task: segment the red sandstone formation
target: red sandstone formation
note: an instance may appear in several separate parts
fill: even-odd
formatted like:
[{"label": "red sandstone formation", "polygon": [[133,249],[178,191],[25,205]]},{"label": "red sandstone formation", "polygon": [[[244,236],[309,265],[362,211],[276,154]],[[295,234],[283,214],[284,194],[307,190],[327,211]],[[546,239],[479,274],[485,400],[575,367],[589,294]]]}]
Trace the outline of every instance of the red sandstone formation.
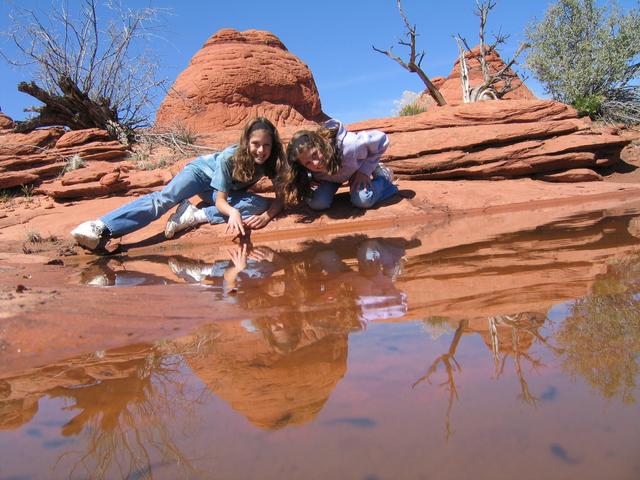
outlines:
[{"label": "red sandstone formation", "polygon": [[[59,127],[40,129],[27,133],[16,133],[9,127],[0,130],[0,188],[8,188],[35,183],[39,183],[43,180],[57,177],[62,173],[70,158],[78,155],[86,162],[105,160],[122,160],[127,152],[126,147],[119,143],[109,139],[108,134],[104,131],[96,129],[68,132]],[[7,126],[13,123],[5,122]]]},{"label": "red sandstone formation", "polygon": [[14,123],[12,119],[6,115],[1,112],[0,113],[0,131],[4,130],[11,129],[14,127]]},{"label": "red sandstone formation", "polygon": [[250,118],[259,115],[269,118],[278,126],[299,125],[312,120],[324,119],[318,92],[311,71],[301,60],[287,50],[283,43],[273,33],[257,30],[238,31],[224,28],[208,39],[201,50],[196,53],[188,66],[179,76],[157,112],[157,124],[170,128],[177,123],[188,126],[200,132],[209,132],[242,126]]},{"label": "red sandstone formation", "polygon": [[[462,103],[462,93],[460,73],[460,62],[458,58],[454,64],[453,68],[448,77],[437,77],[433,79],[433,83],[441,92],[448,104],[454,105]],[[466,52],[465,55],[469,76],[469,83],[470,87],[475,87],[481,85],[484,81],[479,59],[479,46],[476,46],[472,52]],[[520,78],[516,76],[512,82],[512,86],[513,90],[505,95],[502,99],[536,99],[535,95],[530,91]],[[495,73],[500,71],[505,67],[505,63],[497,52],[492,50],[486,57],[488,68],[490,73]],[[504,86],[503,82],[499,82],[494,86],[498,91]]]},{"label": "red sandstone formation", "polygon": [[[619,160],[620,151],[631,141],[619,135],[615,129],[595,130],[588,118],[578,118],[577,112],[569,106],[548,100],[511,100],[507,101],[486,101],[433,108],[424,113],[409,117],[387,118],[360,122],[350,126],[351,130],[381,129],[390,135],[391,145],[382,160],[402,179],[420,180],[435,179],[500,179],[526,177],[610,165]],[[580,175],[563,175],[535,177],[551,181],[576,181],[599,180],[598,174],[587,174],[583,171]]]}]

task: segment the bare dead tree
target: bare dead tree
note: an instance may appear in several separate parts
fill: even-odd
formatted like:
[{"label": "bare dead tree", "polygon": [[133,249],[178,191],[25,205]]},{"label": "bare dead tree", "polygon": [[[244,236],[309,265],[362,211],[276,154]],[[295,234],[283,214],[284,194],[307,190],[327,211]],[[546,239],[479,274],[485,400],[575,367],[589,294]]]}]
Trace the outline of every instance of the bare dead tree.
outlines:
[{"label": "bare dead tree", "polygon": [[[487,59],[488,55],[497,51],[498,46],[505,44],[509,37],[499,32],[494,37],[493,43],[486,45],[485,30],[489,13],[496,5],[495,0],[476,0],[476,9],[473,13],[479,17],[479,49],[477,53],[470,47],[465,38],[459,34],[455,36],[460,53],[460,68],[468,72],[467,56],[462,46],[463,45],[469,53],[471,58],[475,58],[479,62],[483,78],[483,84],[471,87],[468,82],[462,81],[463,97],[465,103],[491,99],[500,99],[507,93],[520,87],[523,83],[513,86],[513,81],[517,76],[512,67],[517,63],[517,59],[529,45],[525,43],[521,44],[512,58],[499,70],[491,71]],[[502,83],[500,89],[496,88],[498,83]]]},{"label": "bare dead tree", "polygon": [[393,46],[386,50],[379,49],[372,45],[373,50],[387,56],[395,61],[408,71],[417,74],[424,83],[429,93],[434,99],[438,105],[446,105],[446,101],[438,89],[431,81],[421,67],[421,63],[424,57],[425,52],[416,53],[416,25],[411,25],[402,9],[401,0],[397,0],[398,9],[405,25],[406,31],[405,36],[410,40],[399,40],[398,44],[405,46],[410,48],[409,60],[406,62],[392,52]]},{"label": "bare dead tree", "polygon": [[42,13],[14,6],[9,16],[10,28],[4,33],[14,46],[15,54],[0,50],[0,56],[11,65],[32,68],[36,79],[18,84],[18,90],[34,97],[44,104],[25,110],[38,114],[28,120],[16,123],[18,131],[27,131],[41,126],[62,125],[72,129],[95,128],[106,129],[112,137],[125,142],[132,137],[132,130],[150,124],[148,108],[155,95],[166,82],[156,77],[158,63],[147,50],[139,47],[142,42],[157,37],[158,20],[164,11],[156,8],[128,9],[108,0],[101,4],[99,0],[83,0],[75,12],[69,11],[69,3],[63,0],[54,0],[51,11]]}]

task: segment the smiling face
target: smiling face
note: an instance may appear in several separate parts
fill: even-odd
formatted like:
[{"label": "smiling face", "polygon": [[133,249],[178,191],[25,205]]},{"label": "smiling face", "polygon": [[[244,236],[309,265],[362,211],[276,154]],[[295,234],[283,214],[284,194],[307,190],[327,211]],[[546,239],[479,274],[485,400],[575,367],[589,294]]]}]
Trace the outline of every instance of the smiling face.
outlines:
[{"label": "smiling face", "polygon": [[319,173],[326,172],[326,168],[324,156],[322,152],[318,147],[315,146],[310,148],[302,150],[298,156],[298,162],[304,167],[308,170],[315,173]]},{"label": "smiling face", "polygon": [[273,142],[271,134],[265,130],[260,129],[252,132],[249,137],[249,152],[255,163],[261,165],[267,161],[271,153]]}]

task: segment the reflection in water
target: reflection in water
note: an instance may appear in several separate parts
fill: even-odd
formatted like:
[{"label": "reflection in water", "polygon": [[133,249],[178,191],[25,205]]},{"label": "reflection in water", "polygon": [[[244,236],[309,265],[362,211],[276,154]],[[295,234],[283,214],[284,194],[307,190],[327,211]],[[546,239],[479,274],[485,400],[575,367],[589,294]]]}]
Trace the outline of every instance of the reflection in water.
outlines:
[{"label": "reflection in water", "polygon": [[[311,242],[301,250],[278,250],[264,246],[242,245],[227,249],[226,257],[205,260],[183,256],[112,257],[95,262],[82,275],[82,283],[102,286],[189,283],[211,296],[214,309],[218,300],[238,310],[235,319],[204,325],[188,336],[99,353],[0,379],[0,429],[7,431],[29,424],[38,413],[38,403],[44,396],[64,401],[67,418],[58,435],[77,440],[72,446],[61,447],[57,473],[71,471],[70,476],[98,478],[124,477],[151,478],[160,467],[173,466],[184,477],[206,477],[188,439],[212,417],[211,405],[220,399],[257,431],[296,432],[291,426],[306,426],[305,435],[322,429],[313,422],[348,376],[347,362],[366,362],[368,352],[355,360],[349,357],[351,333],[365,331],[371,323],[420,317],[432,307],[433,315],[424,321],[427,328],[448,328],[447,345],[417,349],[414,356],[394,349],[402,373],[410,372],[407,385],[445,391],[444,436],[452,441],[469,432],[454,432],[454,405],[464,401],[465,373],[483,363],[482,378],[511,381],[520,405],[544,405],[546,387],[532,382],[530,376],[555,361],[570,376],[583,378],[603,396],[634,403],[640,344],[640,318],[638,300],[640,281],[640,255],[627,248],[618,258],[613,234],[627,247],[637,244],[626,232],[630,217],[618,219],[584,218],[548,226],[543,239],[531,240],[531,233],[511,234],[485,242],[406,256],[407,250],[422,247],[421,241],[353,236],[326,243]],[[354,417],[338,416],[322,424],[336,432],[366,424],[373,437],[383,423],[364,415],[367,396],[358,397],[360,384],[351,379]],[[545,450],[573,465],[577,456],[555,441]],[[554,304],[567,305],[566,318],[556,319],[548,312]],[[568,277],[584,270],[600,272],[572,283]],[[398,413],[419,422],[420,411]],[[480,357],[467,355],[473,345],[479,345]],[[569,272],[567,277],[553,278],[559,268]],[[567,301],[568,287],[581,292]],[[215,440],[223,433],[211,432],[205,438]],[[410,370],[424,361],[425,370]],[[386,411],[399,407],[385,404]]]},{"label": "reflection in water", "polygon": [[638,362],[640,358],[640,301],[638,297],[640,290],[640,257],[636,256],[615,262],[610,265],[607,274],[596,279],[591,295],[577,300],[570,308],[570,314],[559,327],[555,335],[556,342],[561,350],[562,366],[569,374],[581,376],[606,398],[618,397],[625,402],[635,402],[634,391],[636,387],[636,379],[640,371]]},{"label": "reflection in water", "polygon": [[[243,322],[222,322],[203,327],[192,335],[156,344],[71,360],[63,365],[47,367],[27,376],[3,380],[6,401],[0,401],[0,424],[5,428],[15,428],[30,420],[37,411],[39,397],[64,398],[67,412],[78,412],[61,427],[61,437],[82,437],[83,451],[70,450],[60,457],[59,463],[71,462],[71,474],[96,478],[123,477],[152,478],[152,465],[178,465],[188,477],[196,472],[189,457],[176,442],[170,419],[192,412],[208,398],[203,392],[212,392],[257,427],[271,430],[309,422],[320,412],[336,385],[345,376],[349,333],[363,329],[367,322],[375,319],[400,317],[406,312],[406,296],[393,285],[405,249],[391,241],[364,239],[354,250],[348,242],[326,245],[311,257],[304,253],[284,256],[266,247],[239,246],[228,251],[230,259],[209,263],[178,256],[146,258],[156,267],[153,273],[139,271],[128,266],[126,257],[102,259],[92,264],[82,275],[81,281],[96,286],[125,286],[185,280],[203,285],[219,297],[231,302],[252,316]],[[202,392],[191,393],[185,384],[184,369],[188,368],[207,388]],[[26,398],[16,398],[16,386],[30,382],[34,388]],[[156,266],[166,264],[178,280],[163,277]]]}]

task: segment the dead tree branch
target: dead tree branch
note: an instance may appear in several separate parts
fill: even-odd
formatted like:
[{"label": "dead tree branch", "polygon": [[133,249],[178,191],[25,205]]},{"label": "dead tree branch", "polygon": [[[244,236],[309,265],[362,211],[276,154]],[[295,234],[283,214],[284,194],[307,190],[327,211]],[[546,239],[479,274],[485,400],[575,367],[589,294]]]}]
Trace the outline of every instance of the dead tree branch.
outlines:
[{"label": "dead tree branch", "polygon": [[15,53],[13,57],[5,51],[0,51],[0,56],[12,65],[33,68],[34,81],[20,83],[18,89],[41,101],[45,105],[27,109],[39,115],[24,122],[18,122],[18,128],[23,131],[42,126],[61,125],[74,129],[95,127],[106,129],[114,138],[123,141],[132,137],[132,130],[149,124],[151,100],[165,82],[156,78],[158,63],[145,49],[134,49],[137,44],[157,37],[154,25],[164,10],[151,8],[135,9],[122,8],[117,4],[100,0],[83,0],[69,9],[70,2],[58,0],[53,3],[51,11],[42,13],[14,6],[9,18],[10,30],[2,33],[11,40]]},{"label": "dead tree branch", "polygon": [[[479,63],[483,78],[483,83],[477,86],[463,85],[463,98],[469,98],[470,102],[489,99],[500,99],[507,93],[520,87],[523,83],[513,86],[513,81],[517,76],[512,67],[517,63],[517,59],[529,45],[522,43],[512,58],[500,70],[492,72],[487,59],[489,55],[497,51],[498,46],[505,44],[509,37],[500,32],[494,36],[494,42],[488,45],[486,41],[485,30],[489,14],[496,5],[495,0],[476,0],[476,9],[474,13],[479,19],[479,48],[477,54],[469,45],[466,39],[459,34],[455,36],[460,50],[463,43],[471,59],[476,59]],[[466,55],[461,52],[460,60],[461,67],[467,67]],[[502,82],[502,86],[498,90],[495,86]]]},{"label": "dead tree branch", "polygon": [[440,92],[431,81],[421,67],[421,63],[424,57],[425,52],[416,53],[416,25],[411,25],[402,8],[401,0],[397,0],[398,9],[405,25],[406,31],[405,35],[410,41],[400,40],[397,43],[410,48],[409,60],[406,62],[392,52],[393,46],[386,50],[379,49],[372,45],[373,50],[387,56],[395,61],[405,69],[412,73],[416,73],[426,86],[429,93],[434,99],[439,106],[446,105],[446,101]]}]

